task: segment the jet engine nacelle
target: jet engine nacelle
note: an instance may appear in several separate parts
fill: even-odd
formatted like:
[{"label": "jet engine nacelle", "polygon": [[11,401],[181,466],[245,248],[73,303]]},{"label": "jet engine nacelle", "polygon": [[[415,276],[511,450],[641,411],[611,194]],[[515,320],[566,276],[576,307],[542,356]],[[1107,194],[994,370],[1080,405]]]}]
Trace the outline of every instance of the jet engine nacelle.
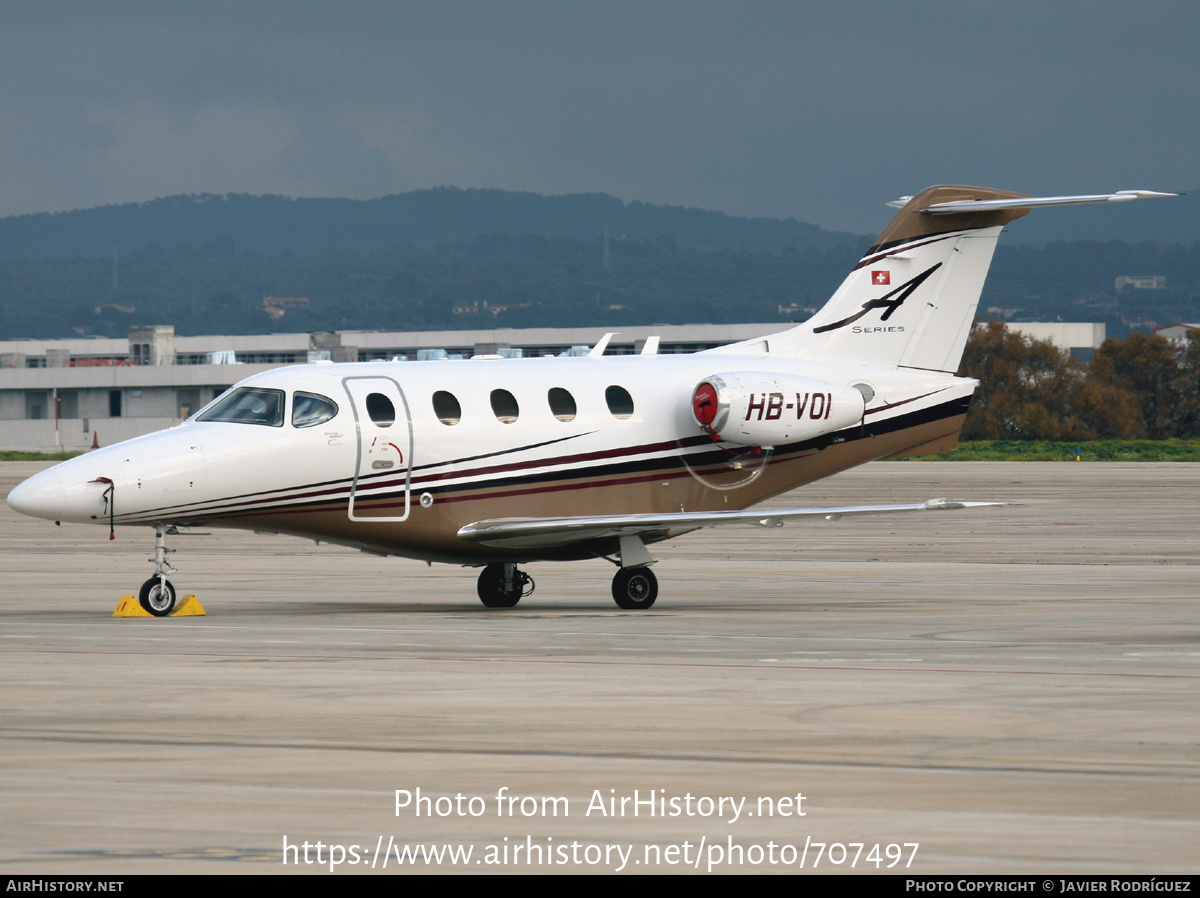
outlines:
[{"label": "jet engine nacelle", "polygon": [[692,413],[702,428],[723,441],[753,446],[772,446],[811,439],[859,424],[864,417],[865,403],[863,394],[854,387],[800,377],[759,372],[736,372],[707,377],[698,384],[692,395]]}]

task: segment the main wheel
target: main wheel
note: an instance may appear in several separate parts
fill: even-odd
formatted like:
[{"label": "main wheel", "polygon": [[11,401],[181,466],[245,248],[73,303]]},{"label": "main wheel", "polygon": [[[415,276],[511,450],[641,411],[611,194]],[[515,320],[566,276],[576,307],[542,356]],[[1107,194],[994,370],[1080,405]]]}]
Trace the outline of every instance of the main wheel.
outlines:
[{"label": "main wheel", "polygon": [[154,616],[167,616],[174,610],[176,602],[176,593],[172,583],[156,576],[149,579],[142,586],[139,593],[139,603],[148,613]]},{"label": "main wheel", "polygon": [[516,606],[524,594],[525,585],[530,582],[529,575],[514,569],[511,584],[506,584],[504,563],[493,563],[484,567],[477,580],[477,593],[482,603],[488,608],[507,608]]},{"label": "main wheel", "polygon": [[657,578],[647,566],[642,568],[621,568],[612,580],[612,592],[614,600],[620,608],[630,610],[642,610],[651,607],[657,598]]}]

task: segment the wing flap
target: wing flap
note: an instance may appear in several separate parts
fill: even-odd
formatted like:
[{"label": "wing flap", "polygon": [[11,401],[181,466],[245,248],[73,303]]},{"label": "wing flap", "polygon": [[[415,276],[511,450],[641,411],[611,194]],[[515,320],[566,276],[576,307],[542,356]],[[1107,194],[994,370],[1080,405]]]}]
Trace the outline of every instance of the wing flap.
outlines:
[{"label": "wing flap", "polygon": [[917,504],[815,508],[586,516],[541,518],[506,518],[485,520],[466,525],[457,532],[460,539],[495,547],[531,549],[557,547],[599,539],[632,536],[650,537],[654,540],[675,536],[701,528],[735,525],[753,525],[771,528],[781,527],[788,522],[809,519],[837,520],[846,515],[885,514],[903,512],[936,511],[1004,505],[996,502],[960,502],[940,498]]}]

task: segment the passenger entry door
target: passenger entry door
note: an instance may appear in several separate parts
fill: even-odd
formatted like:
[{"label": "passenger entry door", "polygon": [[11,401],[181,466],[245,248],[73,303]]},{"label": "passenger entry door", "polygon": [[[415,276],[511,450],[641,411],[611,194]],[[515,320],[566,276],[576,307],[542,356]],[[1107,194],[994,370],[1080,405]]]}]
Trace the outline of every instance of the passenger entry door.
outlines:
[{"label": "passenger entry door", "polygon": [[[397,522],[406,520],[410,511],[410,490],[413,444],[412,425],[406,400],[398,383],[391,377],[372,375],[343,377],[343,385],[350,399],[357,429],[357,450],[356,467],[348,504],[349,520],[375,522]],[[356,512],[356,502],[362,503],[376,499],[383,500],[386,507],[369,508]],[[396,513],[401,506],[402,496],[402,513]]]}]

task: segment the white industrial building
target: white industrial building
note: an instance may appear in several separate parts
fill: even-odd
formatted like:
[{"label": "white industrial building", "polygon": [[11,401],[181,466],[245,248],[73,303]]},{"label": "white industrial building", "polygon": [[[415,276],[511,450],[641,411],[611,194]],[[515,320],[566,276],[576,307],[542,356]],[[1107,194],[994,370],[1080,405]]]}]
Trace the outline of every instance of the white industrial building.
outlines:
[{"label": "white industrial building", "polygon": [[1161,327],[1155,330],[1155,335],[1160,336],[1177,343],[1183,343],[1187,341],[1189,334],[1194,333],[1200,333],[1200,323],[1177,323],[1172,325]]},{"label": "white industrial building", "polygon": [[[381,359],[468,358],[473,355],[538,356],[580,353],[603,337],[605,328],[550,328],[407,332],[362,331],[234,336],[177,337],[171,326],[132,328],[127,339],[93,338],[0,341],[0,449],[46,451],[106,445],[177,424],[241,379],[270,368],[324,359],[341,362]],[[693,352],[779,331],[784,326],[777,322],[728,325],[670,325],[625,327],[609,342],[608,354],[639,353],[649,338],[659,336],[659,353]],[[1097,348],[1104,340],[1104,324],[1023,323],[1009,326],[1038,339],[1048,339],[1064,349]]]},{"label": "white industrial building", "polygon": [[1008,329],[1033,339],[1051,343],[1061,349],[1077,354],[1082,351],[1098,349],[1106,338],[1106,325],[1102,323],[1080,322],[1007,322]]}]

